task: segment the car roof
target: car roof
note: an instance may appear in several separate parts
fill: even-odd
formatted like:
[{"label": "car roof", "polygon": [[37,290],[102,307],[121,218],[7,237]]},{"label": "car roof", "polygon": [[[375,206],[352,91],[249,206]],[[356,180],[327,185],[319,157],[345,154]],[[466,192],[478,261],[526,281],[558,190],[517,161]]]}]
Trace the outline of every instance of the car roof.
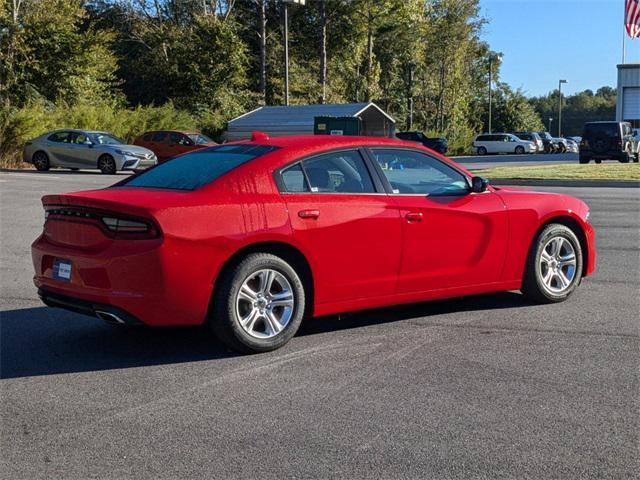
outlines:
[{"label": "car roof", "polygon": [[145,135],[155,133],[171,133],[192,134],[201,134],[201,132],[190,130],[183,130],[163,129],[156,129],[158,130],[153,130],[147,131],[140,135]]}]

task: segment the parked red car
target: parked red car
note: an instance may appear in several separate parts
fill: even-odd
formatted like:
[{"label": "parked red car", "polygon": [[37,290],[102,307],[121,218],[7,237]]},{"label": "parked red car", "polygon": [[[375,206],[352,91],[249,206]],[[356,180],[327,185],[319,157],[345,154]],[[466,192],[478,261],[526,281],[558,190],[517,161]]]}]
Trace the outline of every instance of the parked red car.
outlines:
[{"label": "parked red car", "polygon": [[414,142],[364,137],[312,136],[272,138],[256,133],[251,141],[216,146],[189,153],[103,189],[42,197],[46,219],[43,233],[32,245],[36,285],[45,304],[91,314],[113,323],[165,326],[207,324],[229,347],[246,352],[266,351],[283,346],[296,332],[303,318],[404,303],[518,289],[536,302],[558,302],[566,299],[595,266],[594,230],[588,220],[590,208],[582,201],[569,196],[492,186],[451,161]]},{"label": "parked red car", "polygon": [[200,149],[217,145],[213,140],[199,132],[164,130],[146,132],[135,140],[133,144],[147,148],[155,153],[159,162],[163,162],[178,155]]}]

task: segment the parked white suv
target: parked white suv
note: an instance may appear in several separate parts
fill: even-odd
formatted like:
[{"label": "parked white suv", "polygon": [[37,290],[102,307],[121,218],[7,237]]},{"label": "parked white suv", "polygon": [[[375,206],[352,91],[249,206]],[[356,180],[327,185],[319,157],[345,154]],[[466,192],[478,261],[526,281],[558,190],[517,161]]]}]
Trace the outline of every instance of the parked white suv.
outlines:
[{"label": "parked white suv", "polygon": [[485,155],[489,153],[513,153],[517,154],[534,153],[537,151],[537,147],[533,142],[529,141],[521,140],[513,134],[503,133],[498,133],[494,134],[482,134],[477,136],[474,140],[472,144],[478,155]]}]

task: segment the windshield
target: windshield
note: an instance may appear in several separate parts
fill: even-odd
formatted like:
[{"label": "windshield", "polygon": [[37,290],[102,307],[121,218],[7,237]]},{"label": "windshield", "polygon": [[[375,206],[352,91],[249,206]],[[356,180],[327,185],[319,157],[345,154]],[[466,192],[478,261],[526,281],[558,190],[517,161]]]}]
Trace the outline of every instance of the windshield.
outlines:
[{"label": "windshield", "polygon": [[202,149],[172,159],[142,172],[114,185],[117,187],[122,186],[186,190],[195,190],[211,182],[237,167],[255,158],[276,150],[276,147],[252,144],[235,144]]},{"label": "windshield", "polygon": [[187,134],[187,135],[191,141],[192,140],[196,145],[208,143],[214,143],[213,140],[206,136],[202,134],[195,133],[193,134]]},{"label": "windshield", "polygon": [[94,143],[102,145],[121,145],[125,144],[125,141],[117,137],[110,134],[104,133],[93,133],[92,138]]}]

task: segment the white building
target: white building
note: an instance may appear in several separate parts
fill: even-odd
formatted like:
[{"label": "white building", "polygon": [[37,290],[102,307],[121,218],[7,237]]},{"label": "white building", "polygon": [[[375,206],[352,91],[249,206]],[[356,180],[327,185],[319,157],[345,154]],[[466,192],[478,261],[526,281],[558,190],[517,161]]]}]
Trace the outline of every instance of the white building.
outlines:
[{"label": "white building", "polygon": [[621,64],[617,66],[618,72],[617,95],[616,121],[627,121],[631,122],[634,128],[640,128],[640,63],[632,64]]}]

